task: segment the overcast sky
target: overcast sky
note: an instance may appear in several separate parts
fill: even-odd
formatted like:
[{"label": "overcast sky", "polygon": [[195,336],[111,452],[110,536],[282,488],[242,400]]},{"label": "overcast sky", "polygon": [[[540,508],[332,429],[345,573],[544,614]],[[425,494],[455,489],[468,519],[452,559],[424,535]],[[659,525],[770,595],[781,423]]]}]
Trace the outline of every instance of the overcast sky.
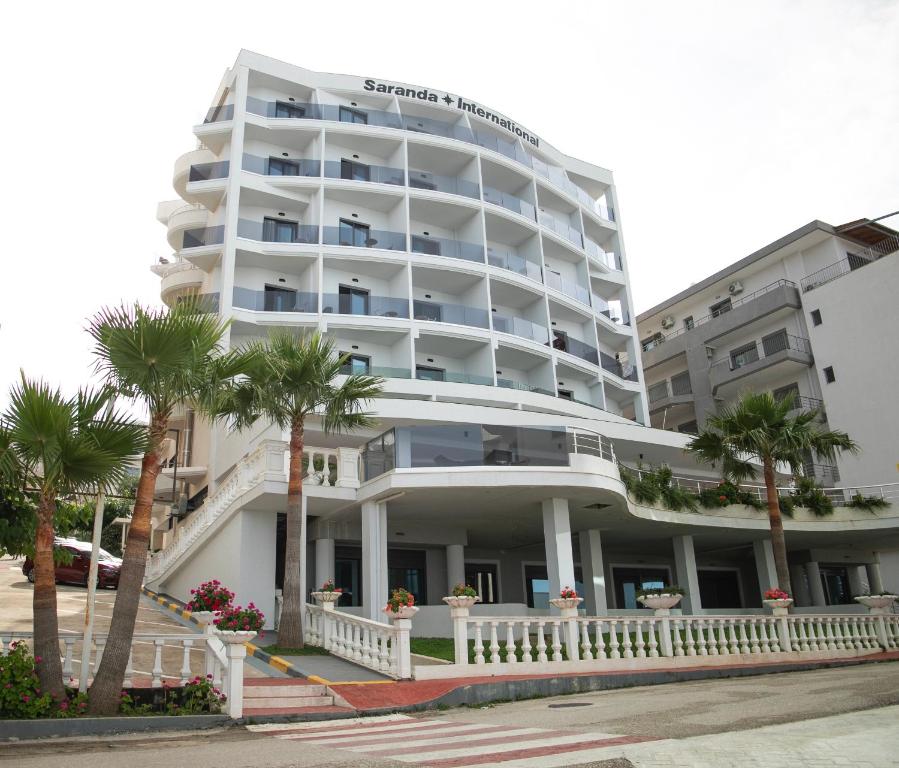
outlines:
[{"label": "overcast sky", "polygon": [[640,311],[815,218],[836,224],[899,210],[899,3],[873,0],[784,2],[486,2],[255,2],[139,4],[148,12],[133,15],[130,3],[10,3],[5,7],[0,53],[3,69],[3,248],[0,277],[0,405],[20,368],[71,390],[90,377],[90,344],[82,328],[100,306],[125,300],[158,303],[158,280],[148,267],[169,252],[163,227],[154,218],[157,201],[175,198],[171,185],[173,160],[195,144],[190,128],[202,120],[222,74],[243,47],[304,67],[402,81],[450,91],[502,112],[565,152],[611,169],[615,173],[636,309]]}]

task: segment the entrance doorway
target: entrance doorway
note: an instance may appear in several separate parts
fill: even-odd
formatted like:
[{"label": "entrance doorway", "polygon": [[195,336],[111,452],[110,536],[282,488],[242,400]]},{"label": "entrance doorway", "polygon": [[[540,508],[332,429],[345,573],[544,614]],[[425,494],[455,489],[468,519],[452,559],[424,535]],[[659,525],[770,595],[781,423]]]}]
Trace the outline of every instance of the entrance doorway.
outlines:
[{"label": "entrance doorway", "polygon": [[848,568],[841,566],[821,565],[820,574],[825,597],[826,605],[854,604],[849,584]]},{"label": "entrance doorway", "polygon": [[494,604],[499,602],[498,575],[498,568],[496,564],[482,563],[465,563],[465,584],[474,587],[477,591],[482,604]]},{"label": "entrance doorway", "polygon": [[[549,595],[549,583],[547,567],[544,563],[537,565],[525,565],[525,580],[527,603],[528,607],[545,610],[549,609],[549,599],[558,595]],[[562,586],[573,586],[579,596],[583,597],[584,593],[582,577],[582,570],[580,566],[574,566],[575,582],[574,586],[563,584]]]},{"label": "entrance doorway", "polygon": [[612,572],[615,589],[616,609],[635,609],[643,607],[636,599],[636,592],[640,589],[660,588],[671,585],[669,569],[664,567],[613,567]]},{"label": "entrance doorway", "polygon": [[726,609],[743,607],[737,570],[721,569],[698,569],[698,578],[702,608]]}]

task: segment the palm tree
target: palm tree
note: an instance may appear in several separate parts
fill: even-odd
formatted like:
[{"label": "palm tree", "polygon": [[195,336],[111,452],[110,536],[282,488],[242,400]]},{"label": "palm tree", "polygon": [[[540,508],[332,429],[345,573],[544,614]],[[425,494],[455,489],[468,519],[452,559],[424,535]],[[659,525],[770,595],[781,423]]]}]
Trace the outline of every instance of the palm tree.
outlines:
[{"label": "palm tree", "polygon": [[0,431],[0,465],[6,480],[36,491],[36,532],[34,546],[34,583],[33,602],[34,654],[42,659],[37,667],[42,691],[49,693],[59,702],[65,695],[59,649],[54,554],[54,519],[57,509],[57,498],[62,495],[93,492],[121,481],[125,476],[127,460],[144,449],[144,426],[113,411],[115,392],[108,388],[81,392],[69,399],[44,383],[28,380],[23,373],[21,382],[12,389],[4,426]]},{"label": "palm tree", "polygon": [[304,433],[306,418],[320,416],[323,432],[338,433],[372,425],[374,421],[369,414],[361,410],[367,402],[381,395],[383,381],[379,377],[359,374],[348,375],[341,385],[334,380],[345,371],[346,357],[335,354],[333,341],[324,339],[320,333],[299,336],[286,331],[274,331],[270,336],[268,344],[255,355],[255,364],[246,378],[228,392],[220,407],[224,413],[234,414],[238,429],[262,417],[290,433],[285,566],[282,607],[278,631],[278,646],[292,648],[303,648],[302,612],[305,599],[301,589],[300,573],[304,566],[301,548],[306,517],[302,514]]},{"label": "palm tree", "polygon": [[241,351],[223,352],[220,345],[229,324],[206,312],[199,300],[186,300],[169,310],[147,309],[137,305],[102,310],[90,323],[89,331],[94,340],[98,370],[104,374],[110,385],[145,408],[149,416],[146,451],[143,455],[134,508],[124,551],[117,595],[102,661],[90,690],[89,711],[93,714],[114,714],[118,709],[121,689],[128,661],[144,575],[151,530],[151,517],[156,481],[160,471],[162,447],[173,411],[179,404],[186,403],[200,413],[210,414],[222,384],[243,372],[251,359]]},{"label": "palm tree", "polygon": [[771,536],[779,588],[792,595],[778,491],[775,482],[775,470],[778,464],[788,464],[793,475],[801,473],[803,455],[813,452],[822,458],[832,460],[843,451],[856,453],[859,447],[845,432],[822,429],[814,423],[819,412],[815,409],[803,411],[791,418],[788,414],[796,407],[793,398],[777,399],[769,392],[755,393],[750,392],[743,395],[737,403],[708,418],[705,429],[688,444],[687,449],[701,461],[715,465],[720,462],[724,476],[737,482],[756,477],[756,464],[761,464],[766,490]]}]

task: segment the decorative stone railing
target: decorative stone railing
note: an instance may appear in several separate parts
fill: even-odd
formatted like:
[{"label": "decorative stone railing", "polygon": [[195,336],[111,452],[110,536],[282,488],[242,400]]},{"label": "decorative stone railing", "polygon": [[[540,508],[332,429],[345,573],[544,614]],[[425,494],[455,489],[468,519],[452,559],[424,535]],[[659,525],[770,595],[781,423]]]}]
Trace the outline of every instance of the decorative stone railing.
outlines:
[{"label": "decorative stone railing", "polygon": [[[359,477],[359,471],[360,449],[340,447],[336,448],[326,448],[304,447],[304,458],[306,465],[306,471],[303,482],[314,485],[356,488],[360,486]],[[285,472],[289,461],[289,453],[285,461]]]},{"label": "decorative stone railing", "polygon": [[392,624],[387,624],[341,612],[335,608],[333,603],[325,603],[320,606],[309,604],[305,605],[304,636],[307,643],[320,646],[334,655],[394,678],[401,679],[410,678],[412,674],[409,646],[409,623],[405,619]]}]

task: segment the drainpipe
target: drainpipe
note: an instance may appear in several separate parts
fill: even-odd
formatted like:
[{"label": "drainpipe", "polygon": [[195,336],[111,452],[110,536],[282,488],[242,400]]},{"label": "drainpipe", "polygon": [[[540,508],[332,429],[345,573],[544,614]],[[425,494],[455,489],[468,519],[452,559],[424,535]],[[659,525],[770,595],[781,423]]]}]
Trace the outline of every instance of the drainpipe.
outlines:
[{"label": "drainpipe", "polygon": [[193,409],[186,409],[185,426],[182,431],[183,433],[183,449],[180,463],[182,467],[190,466],[192,447],[192,436],[194,424],[194,413]]}]

